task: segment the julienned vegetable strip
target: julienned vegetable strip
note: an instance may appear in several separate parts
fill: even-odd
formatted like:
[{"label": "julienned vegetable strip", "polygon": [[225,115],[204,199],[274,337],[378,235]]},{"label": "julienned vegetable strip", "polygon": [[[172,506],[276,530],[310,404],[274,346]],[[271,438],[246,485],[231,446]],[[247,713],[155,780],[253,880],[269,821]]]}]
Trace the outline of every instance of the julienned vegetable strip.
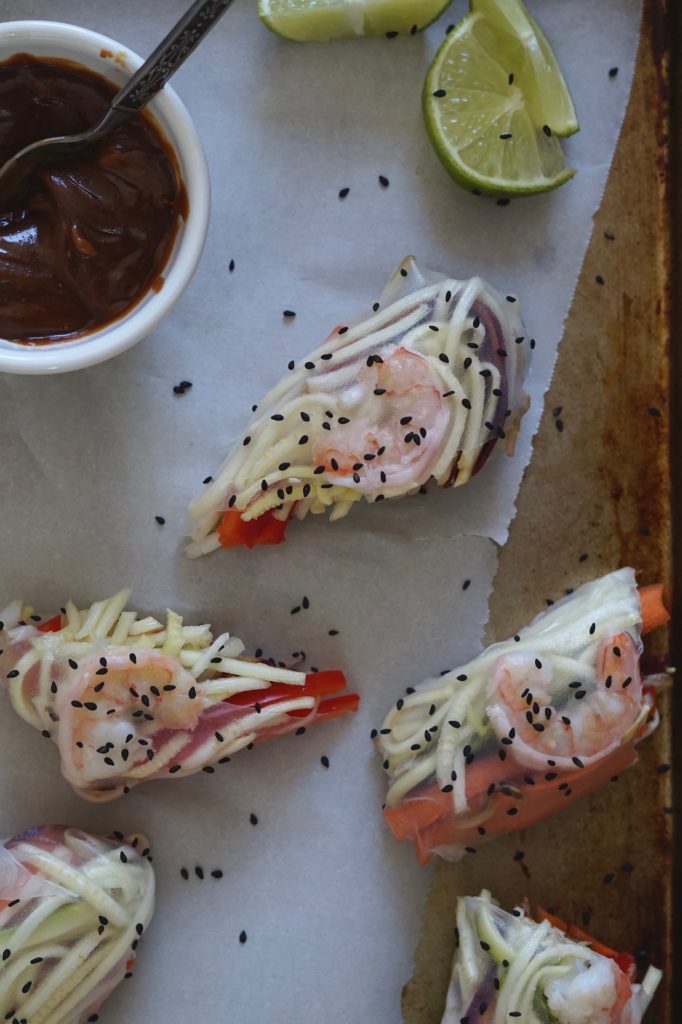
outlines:
[{"label": "julienned vegetable strip", "polygon": [[214,638],[208,626],[185,626],[180,616],[168,611],[166,623],[126,610],[129,591],[123,591],[107,600],[98,602],[81,612],[70,602],[62,613],[37,627],[18,601],[0,615],[5,627],[0,634],[0,671],[17,714],[58,744],[63,774],[79,794],[93,800],[110,800],[149,779],[188,775],[202,769],[211,773],[239,750],[275,736],[357,710],[358,696],[348,693],[344,673],[334,670],[307,674],[242,656],[244,643],[227,633]]},{"label": "julienned vegetable strip", "polygon": [[384,816],[397,839],[411,839],[421,862],[434,855],[455,858],[494,836],[528,827],[597,788],[636,761],[636,745],[656,727],[655,693],[661,677],[641,678],[640,666],[642,618],[649,628],[667,618],[659,588],[637,590],[632,569],[623,569],[588,584],[550,608],[508,641],[494,645],[470,662],[401,696],[375,736],[389,780]]}]

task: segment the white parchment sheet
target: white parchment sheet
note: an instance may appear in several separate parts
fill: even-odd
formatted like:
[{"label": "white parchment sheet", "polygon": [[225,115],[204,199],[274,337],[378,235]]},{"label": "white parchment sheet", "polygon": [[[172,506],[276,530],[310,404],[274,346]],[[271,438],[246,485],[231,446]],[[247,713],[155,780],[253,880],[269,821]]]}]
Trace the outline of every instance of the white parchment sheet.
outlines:
[{"label": "white parchment sheet", "polygon": [[[110,363],[59,378],[0,378],[0,463],[2,471],[0,606],[18,595],[48,613],[71,597],[82,605],[131,583],[137,607],[162,613],[167,606],[235,634],[285,661],[304,649],[308,665],[343,668],[363,699],[358,715],[242,753],[214,775],[145,785],[121,802],[94,808],[77,799],[58,775],[55,747],[18,720],[0,696],[0,831],[3,836],[52,819],[100,830],[145,828],[153,841],[159,884],[157,915],[142,946],[136,976],[114,995],[101,1015],[109,1024],[202,1021],[218,1024],[389,1024],[398,1020],[400,986],[408,978],[429,871],[389,838],[379,812],[385,784],[368,734],[403,688],[474,654],[480,642],[496,560],[494,541],[504,541],[574,287],[625,109],[638,37],[640,0],[533,0],[531,6],[555,47],[575,99],[582,131],[564,145],[578,176],[556,193],[501,206],[461,192],[442,171],[422,128],[420,97],[424,74],[446,27],[466,12],[460,0],[424,35],[403,41],[381,40],[306,46],[279,41],[258,22],[254,0],[239,0],[174,81],[204,140],[213,179],[213,212],[205,259],[183,300],[152,337]],[[217,466],[261,395],[336,324],[375,299],[398,262],[410,252],[429,267],[460,278],[480,273],[503,292],[519,295],[528,332],[538,340],[528,385],[532,398],[515,461],[497,457],[473,483],[454,491],[355,509],[345,521],[330,525],[318,517],[291,526],[280,548],[218,553],[192,563],[182,556],[186,503]],[[146,55],[185,7],[184,0],[3,0],[0,17],[64,19],[101,31]],[[182,397],[171,390],[182,379],[194,384]],[[292,616],[305,594],[311,607]]]}]

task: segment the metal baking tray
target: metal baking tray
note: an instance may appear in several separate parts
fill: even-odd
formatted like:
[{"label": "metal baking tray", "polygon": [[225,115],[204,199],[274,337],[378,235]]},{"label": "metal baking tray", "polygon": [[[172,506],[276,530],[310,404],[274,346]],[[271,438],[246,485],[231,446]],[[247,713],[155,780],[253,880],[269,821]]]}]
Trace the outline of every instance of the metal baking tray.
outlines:
[{"label": "metal baking tray", "polygon": [[[633,89],[619,144],[567,323],[532,462],[525,476],[508,544],[501,552],[488,629],[489,639],[508,636],[566,589],[624,564],[637,567],[641,584],[663,580],[670,601],[672,579],[671,382],[680,375],[671,373],[671,204],[669,134],[671,40],[682,42],[682,10],[670,11],[666,0],[646,0]],[[504,906],[526,898],[587,929],[612,947],[630,951],[663,969],[664,979],[646,1020],[652,1024],[677,1023],[674,970],[673,772],[671,766],[674,729],[672,692],[660,700],[661,726],[640,749],[640,762],[614,784],[531,830],[500,839],[457,864],[439,863],[428,899],[412,977],[403,990],[404,1024],[440,1024],[454,948],[453,926],[456,896],[489,887]],[[673,631],[661,629],[645,645],[651,653],[674,652]]]}]

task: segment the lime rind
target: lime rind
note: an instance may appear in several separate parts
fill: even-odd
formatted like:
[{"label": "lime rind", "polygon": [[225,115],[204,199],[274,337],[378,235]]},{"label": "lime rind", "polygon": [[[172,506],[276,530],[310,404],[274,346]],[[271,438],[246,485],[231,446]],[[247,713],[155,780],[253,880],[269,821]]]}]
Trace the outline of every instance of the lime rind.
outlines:
[{"label": "lime rind", "polygon": [[445,11],[453,0],[343,0],[258,0],[258,13],[264,24],[275,34],[290,41],[303,42],[320,42],[369,36],[386,36],[390,38],[413,35],[427,27]]},{"label": "lime rind", "polygon": [[488,196],[507,197],[550,191],[567,182],[576,172],[566,165],[560,139],[579,130],[574,108],[561,72],[549,44],[519,0],[506,0],[501,10],[501,0],[472,0],[472,10],[447,36],[437,53],[425,80],[422,100],[426,127],[437,154],[450,176],[465,189]]}]

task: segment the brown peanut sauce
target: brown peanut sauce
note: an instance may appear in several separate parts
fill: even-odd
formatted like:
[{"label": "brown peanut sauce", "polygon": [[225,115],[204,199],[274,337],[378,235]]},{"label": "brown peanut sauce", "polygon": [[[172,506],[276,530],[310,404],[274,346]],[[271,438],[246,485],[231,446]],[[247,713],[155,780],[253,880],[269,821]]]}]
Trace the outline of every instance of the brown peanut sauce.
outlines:
[{"label": "brown peanut sauce", "polygon": [[[19,196],[9,209],[0,209],[0,337],[29,344],[41,344],[82,336],[121,317],[151,290],[158,290],[181,221],[187,217],[188,201],[174,153],[151,117],[143,112],[118,128],[93,151],[40,168],[24,196]],[[33,141],[51,136],[77,134],[97,124],[118,88],[106,78],[80,65],[64,60],[19,54],[0,64],[0,164]]]}]

